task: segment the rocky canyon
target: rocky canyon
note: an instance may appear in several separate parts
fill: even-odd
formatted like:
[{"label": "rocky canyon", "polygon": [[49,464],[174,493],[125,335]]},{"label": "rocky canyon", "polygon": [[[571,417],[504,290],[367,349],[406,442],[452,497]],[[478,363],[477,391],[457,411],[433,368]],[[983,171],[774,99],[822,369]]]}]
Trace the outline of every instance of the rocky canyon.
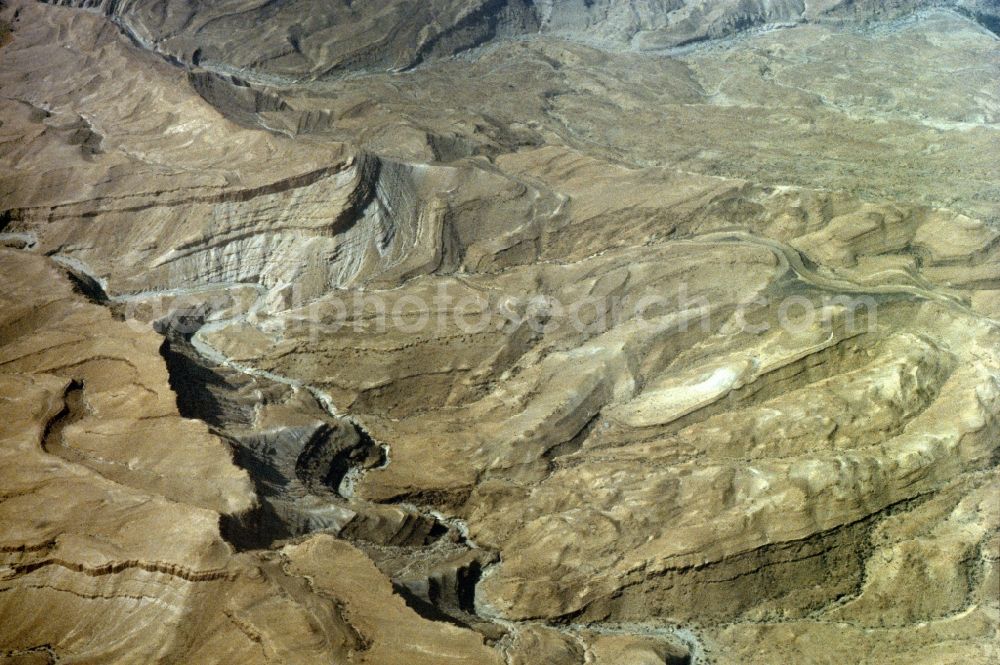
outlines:
[{"label": "rocky canyon", "polygon": [[431,665],[985,664],[1000,660],[1000,2],[990,0],[2,0],[0,21],[0,663],[239,663]]}]

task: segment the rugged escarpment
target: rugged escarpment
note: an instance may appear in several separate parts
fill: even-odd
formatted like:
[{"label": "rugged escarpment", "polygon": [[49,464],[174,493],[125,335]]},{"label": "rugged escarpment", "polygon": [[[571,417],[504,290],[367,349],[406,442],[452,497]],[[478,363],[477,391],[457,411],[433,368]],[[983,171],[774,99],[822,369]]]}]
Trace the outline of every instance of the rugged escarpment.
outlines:
[{"label": "rugged escarpment", "polygon": [[[0,450],[4,487],[0,511],[3,562],[0,648],[8,662],[54,661],[73,658],[95,663],[171,660],[229,662],[413,662],[500,662],[477,634],[446,624],[429,622],[410,610],[364,554],[345,542],[323,535],[299,544],[238,555],[225,539],[230,524],[251,522],[270,498],[265,491],[255,494],[249,475],[235,464],[231,450],[201,422],[180,417],[159,350],[162,340],[156,333],[113,318],[107,308],[85,302],[50,260],[2,249],[2,271],[5,283],[0,354]],[[237,458],[251,445],[245,441],[235,449]],[[337,575],[329,576],[329,562],[335,562]]]},{"label": "rugged escarpment", "polygon": [[996,10],[990,2],[245,2],[8,2],[0,12],[13,31],[0,40],[0,417],[0,658],[12,662],[548,663],[989,663],[999,658],[1000,222]]}]

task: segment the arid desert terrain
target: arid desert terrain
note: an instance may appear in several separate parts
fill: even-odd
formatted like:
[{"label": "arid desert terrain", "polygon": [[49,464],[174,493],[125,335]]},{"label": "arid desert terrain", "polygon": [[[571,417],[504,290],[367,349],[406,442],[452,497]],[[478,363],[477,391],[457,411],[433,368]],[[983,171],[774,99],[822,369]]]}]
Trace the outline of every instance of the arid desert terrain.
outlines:
[{"label": "arid desert terrain", "polygon": [[384,665],[986,665],[1000,661],[1000,2],[983,0],[2,0],[0,25],[0,663]]}]

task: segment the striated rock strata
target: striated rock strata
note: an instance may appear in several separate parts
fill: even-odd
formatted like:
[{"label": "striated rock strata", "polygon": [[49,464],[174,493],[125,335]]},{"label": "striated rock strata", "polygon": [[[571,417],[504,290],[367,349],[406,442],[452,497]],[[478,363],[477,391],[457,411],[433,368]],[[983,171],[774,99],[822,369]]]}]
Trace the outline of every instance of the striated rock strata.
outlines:
[{"label": "striated rock strata", "polygon": [[996,4],[979,0],[900,2],[223,2],[8,2],[1,9],[0,107],[0,553],[0,658],[6,662],[548,663],[991,663],[1000,658],[1000,216]]}]

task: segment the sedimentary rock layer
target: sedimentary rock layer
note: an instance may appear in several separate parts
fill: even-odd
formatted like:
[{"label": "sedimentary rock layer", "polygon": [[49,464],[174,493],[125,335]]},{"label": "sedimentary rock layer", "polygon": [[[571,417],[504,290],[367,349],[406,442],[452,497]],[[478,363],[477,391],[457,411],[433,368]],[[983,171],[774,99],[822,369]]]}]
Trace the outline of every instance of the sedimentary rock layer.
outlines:
[{"label": "sedimentary rock layer", "polygon": [[13,32],[0,38],[0,411],[0,657],[15,662],[611,663],[991,663],[999,656],[1000,226],[996,11],[990,2],[181,2],[9,2],[0,13]]}]

